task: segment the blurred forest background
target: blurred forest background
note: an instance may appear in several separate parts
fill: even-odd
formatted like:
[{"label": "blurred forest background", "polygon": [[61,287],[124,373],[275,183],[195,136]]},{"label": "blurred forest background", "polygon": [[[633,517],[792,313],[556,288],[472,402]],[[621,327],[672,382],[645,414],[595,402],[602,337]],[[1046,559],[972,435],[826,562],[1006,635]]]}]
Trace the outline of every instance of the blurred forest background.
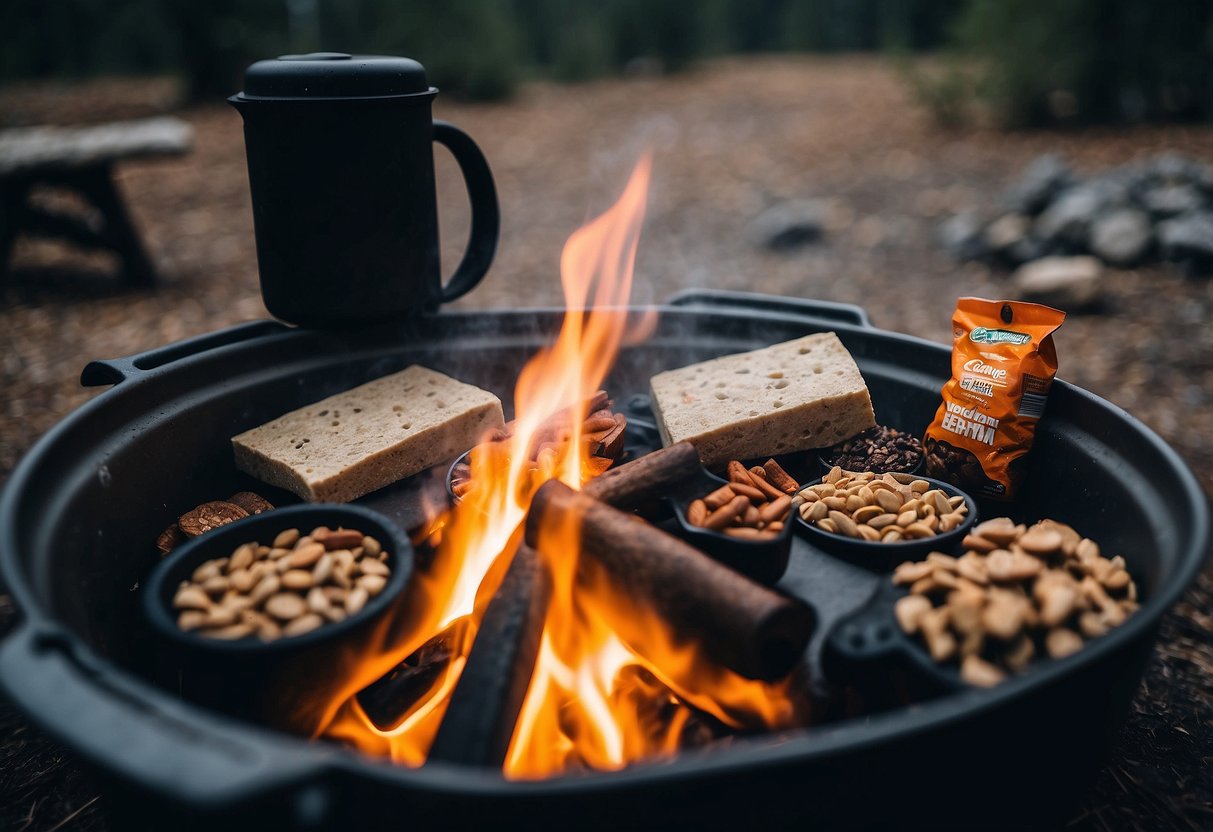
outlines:
[{"label": "blurred forest background", "polygon": [[322,48],[418,57],[444,92],[480,101],[510,97],[521,81],[539,76],[572,82],[614,74],[648,74],[680,71],[699,59],[726,54],[768,52],[936,51],[945,59],[929,71],[905,64],[905,71],[920,98],[943,124],[968,121],[975,101],[1004,125],[1208,119],[1213,115],[1213,4],[1205,0],[814,0],[447,0],[429,3],[382,0],[131,0],[118,4],[105,0],[10,0],[0,6],[0,79],[64,78],[106,74],[180,74],[192,100],[225,96],[238,89],[241,70],[255,58]]}]

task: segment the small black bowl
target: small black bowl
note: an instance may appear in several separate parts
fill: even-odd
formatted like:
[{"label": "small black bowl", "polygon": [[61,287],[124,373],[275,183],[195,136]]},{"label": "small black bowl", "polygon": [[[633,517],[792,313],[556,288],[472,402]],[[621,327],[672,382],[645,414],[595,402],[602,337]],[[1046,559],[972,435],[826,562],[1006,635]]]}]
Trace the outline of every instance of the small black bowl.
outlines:
[{"label": "small black bowl", "polygon": [[[797,510],[796,521],[803,534],[817,547],[858,565],[878,571],[889,571],[905,560],[919,560],[931,551],[949,552],[956,547],[977,521],[977,506],[972,497],[965,492],[948,483],[923,476],[915,475],[915,479],[921,479],[951,496],[962,496],[968,509],[965,520],[955,529],[931,537],[893,543],[874,542],[859,538],[853,538],[823,530],[801,518]],[[808,483],[805,487],[818,483]]]},{"label": "small black bowl", "polygon": [[730,483],[725,480],[702,469],[699,477],[681,487],[678,494],[671,499],[681,538],[711,557],[763,584],[773,585],[782,577],[788,566],[792,540],[793,518],[789,515],[782,531],[768,540],[745,540],[729,536],[723,533],[693,525],[688,518],[689,504]]},{"label": "small black bowl", "polygon": [[[167,668],[179,672],[181,693],[187,698],[223,712],[287,730],[307,733],[367,653],[377,647],[390,612],[413,572],[414,552],[406,535],[383,515],[361,506],[338,504],[301,504],[249,516],[192,539],[167,555],[153,570],[142,588],[144,613],[163,646],[162,658]],[[282,531],[296,527],[303,533],[320,526],[353,528],[378,539],[389,554],[390,576],[383,590],[355,614],[337,623],[330,622],[305,634],[264,643],[254,638],[229,641],[209,638],[179,629],[171,603],[180,583],[205,561],[227,556],[245,542],[270,543]]]},{"label": "small black bowl", "polygon": [[445,486],[449,501],[452,506],[457,504],[463,499],[454,492],[454,481],[456,469],[461,466],[468,466],[470,457],[471,448],[457,457],[451,464],[447,471],[445,479]]}]

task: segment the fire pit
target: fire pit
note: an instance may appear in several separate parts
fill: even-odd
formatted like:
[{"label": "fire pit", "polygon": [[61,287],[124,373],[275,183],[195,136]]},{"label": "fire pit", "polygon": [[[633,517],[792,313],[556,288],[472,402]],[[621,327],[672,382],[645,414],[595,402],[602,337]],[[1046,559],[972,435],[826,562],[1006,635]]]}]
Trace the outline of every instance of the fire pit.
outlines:
[{"label": "fire pit", "polygon": [[[752,816],[755,805],[784,818],[849,822],[940,818],[913,797],[944,779],[954,786],[953,819],[988,808],[1014,783],[1031,784],[1032,806],[1004,806],[1009,823],[1016,811],[1044,812],[1072,801],[1132,693],[1159,618],[1198,566],[1208,524],[1196,484],[1171,451],[1123,412],[1060,382],[1037,440],[1030,500],[1015,509],[1027,517],[1047,510],[1119,540],[1143,589],[1144,606],[1126,625],[1065,662],[1047,664],[992,691],[963,690],[855,720],[844,696],[809,729],[737,739],[723,747],[614,772],[510,783],[495,771],[435,761],[415,770],[236,724],[176,699],[170,666],[159,665],[132,591],[156,557],[147,545],[182,506],[250,485],[223,459],[228,436],[292,408],[419,361],[504,394],[526,358],[546,343],[562,318],[558,309],[492,313],[443,313],[403,325],[324,334],[260,322],[122,360],[91,363],[84,382],[116,384],[46,437],[12,476],[0,509],[5,577],[27,618],[0,653],[5,688],[42,724],[95,764],[131,799],[117,804],[140,816],[148,811],[234,818],[253,826],[271,819],[300,825],[398,823],[397,805],[457,827],[487,816],[512,826],[536,817],[584,817],[607,826],[635,819],[720,825]],[[624,348],[605,388],[640,416],[648,377],[656,370],[824,330],[837,331],[868,379],[880,421],[920,433],[949,368],[946,348],[869,328],[861,311],[777,298],[694,292],[669,300],[647,342]],[[862,606],[880,577],[824,555],[797,538],[782,589],[810,602],[820,621],[805,658],[809,679],[826,686],[822,647],[833,622]],[[424,479],[389,488],[363,501],[411,529],[426,516]],[[889,707],[908,672],[888,675]],[[882,800],[859,799],[879,787]]]},{"label": "fire pit", "polygon": [[[1195,573],[1208,535],[1207,509],[1196,483],[1171,450],[1127,414],[1063,382],[1056,385],[1031,458],[1024,498],[1000,510],[1025,521],[1048,515],[1115,542],[1142,594],[1142,608],[1123,625],[1064,660],[1043,660],[993,690],[978,690],[933,669],[895,628],[888,577],[793,537],[787,569],[773,589],[747,579],[657,529],[675,523],[659,501],[698,461],[677,444],[661,451],[646,390],[653,373],[818,332],[834,331],[861,367],[881,424],[921,436],[950,366],[946,348],[872,328],[859,308],[753,295],[689,292],[648,313],[624,308],[630,272],[589,299],[590,281],[565,286],[571,309],[435,314],[407,322],[319,332],[260,322],[84,369],[83,383],[115,385],[46,436],[14,473],[0,500],[0,565],[26,621],[0,648],[3,686],[39,722],[96,765],[115,789],[114,810],[132,825],[334,828],[427,825],[455,828],[693,824],[716,829],[770,815],[783,827],[794,822],[889,826],[1042,823],[1073,803],[1133,692],[1160,617]],[[508,398],[518,380],[510,439],[473,450],[469,472],[475,484],[448,513],[444,465],[357,500],[413,533],[419,548],[411,584],[372,644],[339,664],[354,668],[327,700],[271,720],[317,740],[268,731],[189,703],[173,653],[158,648],[140,615],[139,586],[157,556],[152,541],[183,507],[258,486],[232,465],[228,438],[281,414],[418,362]],[[574,417],[565,449],[530,447],[558,407],[592,400],[600,386],[615,410],[610,423],[627,426],[619,466],[606,474],[577,429],[599,423]],[[639,223],[635,213],[618,225],[587,227],[607,241],[608,259],[629,261]],[[645,319],[646,337],[627,340],[627,321]],[[949,800],[924,802],[945,782]],[[261,489],[276,504],[293,498]]]}]

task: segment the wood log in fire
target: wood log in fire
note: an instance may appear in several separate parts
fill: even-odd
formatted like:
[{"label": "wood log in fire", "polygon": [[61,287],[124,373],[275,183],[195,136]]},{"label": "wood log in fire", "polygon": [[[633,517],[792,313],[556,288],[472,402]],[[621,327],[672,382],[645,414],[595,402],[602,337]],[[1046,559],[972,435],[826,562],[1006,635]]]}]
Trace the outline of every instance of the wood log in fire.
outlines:
[{"label": "wood log in fire", "polygon": [[[665,494],[676,484],[694,475],[699,465],[698,453],[690,443],[680,443],[653,452],[609,471],[587,484],[586,493],[601,501],[620,508],[631,509]],[[385,676],[358,694],[360,703],[375,725],[386,731],[397,725],[450,659],[452,634],[447,631],[426,644]],[[527,580],[522,573],[535,558],[533,550],[524,546],[524,552],[519,553],[486,611],[486,623],[482,625],[473,648],[474,652],[480,650],[481,638],[497,646],[484,648],[491,655],[502,656],[516,652],[515,646],[501,644],[507,633],[517,639],[538,639],[543,624],[542,615],[530,615],[533,597],[543,585],[537,580]],[[486,739],[472,751],[497,750]],[[478,753],[489,764],[492,754]]]},{"label": "wood log in fire", "polygon": [[530,681],[539,647],[550,588],[546,573],[535,550],[523,543],[516,553],[499,588],[488,605],[463,671],[456,685],[427,759],[497,768],[502,766]]},{"label": "wood log in fire", "polygon": [[[527,519],[526,540],[531,546],[542,548],[544,524],[560,524],[571,515],[581,520],[581,556],[597,562],[630,597],[645,600],[679,635],[695,638],[709,659],[748,678],[772,681],[786,676],[801,659],[813,630],[813,615],[808,605],[752,581],[652,525],[567,487],[559,481],[549,481],[535,493]],[[549,552],[553,556],[568,556],[572,554]]]},{"label": "wood log in fire", "polygon": [[690,442],[683,442],[650,453],[605,472],[585,485],[582,492],[599,501],[621,509],[632,509],[670,493],[675,486],[695,476],[700,464],[698,452]]}]

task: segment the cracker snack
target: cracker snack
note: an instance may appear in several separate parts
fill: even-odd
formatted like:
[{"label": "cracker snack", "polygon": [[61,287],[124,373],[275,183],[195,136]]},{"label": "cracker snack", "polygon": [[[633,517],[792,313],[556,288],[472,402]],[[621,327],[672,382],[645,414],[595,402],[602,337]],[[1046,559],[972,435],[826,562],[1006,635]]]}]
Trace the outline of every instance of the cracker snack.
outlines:
[{"label": "cracker snack", "polygon": [[704,465],[713,468],[723,467],[730,459],[752,459],[833,445],[875,425],[870,393],[856,363],[834,332],[815,334],[746,353],[725,356],[655,375],[650,382],[653,406],[660,434],[666,447],[684,440],[694,444]]}]

